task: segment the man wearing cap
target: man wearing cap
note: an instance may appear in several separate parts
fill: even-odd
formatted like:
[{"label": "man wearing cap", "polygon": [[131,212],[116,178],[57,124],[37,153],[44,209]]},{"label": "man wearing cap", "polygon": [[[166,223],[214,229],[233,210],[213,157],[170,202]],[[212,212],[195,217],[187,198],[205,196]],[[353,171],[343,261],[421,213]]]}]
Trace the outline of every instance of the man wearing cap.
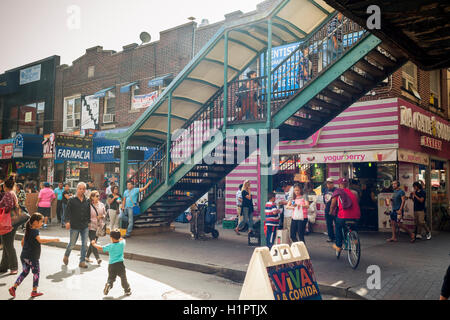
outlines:
[{"label": "man wearing cap", "polygon": [[323,199],[325,206],[325,215],[327,228],[328,238],[327,242],[335,242],[335,230],[334,230],[336,223],[336,212],[330,212],[331,206],[332,195],[336,189],[334,185],[334,181],[331,177],[326,180],[326,186],[323,191]]},{"label": "man wearing cap", "polygon": [[348,180],[345,178],[340,178],[338,181],[339,188],[335,190],[333,194],[331,203],[330,212],[334,212],[337,206],[336,231],[336,241],[334,245],[333,243],[333,247],[339,254],[342,250],[343,236],[343,232],[344,224],[349,221],[358,221],[361,216],[360,208],[358,203],[356,191],[348,189]]}]

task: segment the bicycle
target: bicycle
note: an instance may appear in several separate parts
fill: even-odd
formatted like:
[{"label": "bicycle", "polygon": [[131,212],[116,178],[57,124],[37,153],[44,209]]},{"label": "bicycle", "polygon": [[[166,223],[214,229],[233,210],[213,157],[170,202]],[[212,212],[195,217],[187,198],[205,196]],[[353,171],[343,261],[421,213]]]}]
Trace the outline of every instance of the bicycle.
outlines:
[{"label": "bicycle", "polygon": [[360,261],[361,253],[361,248],[360,239],[358,234],[356,230],[352,229],[352,225],[356,225],[357,221],[345,221],[342,231],[343,233],[343,247],[342,251],[336,251],[336,256],[338,260],[341,254],[344,250],[348,252],[348,259],[350,266],[355,270],[358,266]]}]

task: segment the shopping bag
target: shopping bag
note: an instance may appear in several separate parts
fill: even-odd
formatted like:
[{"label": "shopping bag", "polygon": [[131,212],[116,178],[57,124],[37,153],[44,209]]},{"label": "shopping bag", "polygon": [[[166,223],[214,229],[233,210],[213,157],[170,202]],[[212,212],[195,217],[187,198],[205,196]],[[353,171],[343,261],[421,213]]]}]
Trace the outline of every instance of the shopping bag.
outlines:
[{"label": "shopping bag", "polygon": [[12,231],[13,228],[11,222],[11,217],[10,213],[6,213],[6,209],[4,208],[0,208],[0,235],[4,235]]},{"label": "shopping bag", "polygon": [[28,221],[30,217],[31,216],[24,211],[19,208],[16,208],[11,210],[11,223],[13,228],[18,226],[22,225]]}]

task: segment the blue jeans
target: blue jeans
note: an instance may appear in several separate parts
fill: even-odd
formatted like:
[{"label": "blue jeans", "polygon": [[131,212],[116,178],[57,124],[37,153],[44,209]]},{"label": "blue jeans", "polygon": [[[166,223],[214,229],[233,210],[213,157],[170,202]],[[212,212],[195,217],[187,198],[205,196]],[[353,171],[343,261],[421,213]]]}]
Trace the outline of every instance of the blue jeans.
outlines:
[{"label": "blue jeans", "polygon": [[62,211],[61,222],[62,226],[65,226],[65,214],[67,206],[67,204],[62,203]]},{"label": "blue jeans", "polygon": [[276,236],[278,228],[277,226],[267,226],[266,242],[266,246],[270,249],[271,249],[274,243]]},{"label": "blue jeans", "polygon": [[85,228],[81,230],[71,229],[70,230],[70,241],[67,247],[65,254],[65,256],[69,257],[71,252],[75,246],[78,239],[79,235],[81,235],[81,239],[82,245],[81,243],[80,263],[85,262],[85,258],[87,249],[87,243],[89,231],[88,227]]},{"label": "blue jeans", "polygon": [[[335,243],[337,247],[341,248],[343,243],[343,233],[345,222],[350,221],[359,221],[356,219],[346,219],[336,218],[336,223],[335,221],[336,229],[336,241]],[[354,226],[353,229],[355,228]]]},{"label": "blue jeans", "polygon": [[133,208],[131,207],[127,208],[125,208],[125,215],[128,216],[128,226],[126,234],[126,236],[130,236],[133,229],[134,220],[133,219]]}]

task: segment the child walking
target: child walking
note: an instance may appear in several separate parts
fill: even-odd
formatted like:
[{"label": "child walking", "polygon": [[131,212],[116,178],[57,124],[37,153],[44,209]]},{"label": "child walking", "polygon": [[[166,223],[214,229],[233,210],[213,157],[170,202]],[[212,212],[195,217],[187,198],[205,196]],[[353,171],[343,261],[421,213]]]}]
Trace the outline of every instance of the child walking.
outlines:
[{"label": "child walking", "polygon": [[22,272],[17,279],[15,283],[9,290],[10,296],[15,297],[17,288],[27,276],[31,270],[33,274],[33,289],[31,293],[31,297],[37,297],[43,295],[43,293],[37,291],[39,282],[40,270],[39,262],[41,251],[41,244],[53,242],[59,242],[59,239],[41,239],[39,235],[39,230],[42,226],[45,218],[39,213],[33,213],[26,225],[25,235],[21,242],[23,249],[20,257],[23,268]]},{"label": "child walking", "polygon": [[113,284],[118,276],[120,277],[122,286],[126,295],[131,295],[131,289],[126,276],[126,271],[124,263],[124,250],[126,242],[121,237],[120,231],[116,229],[110,232],[111,243],[107,245],[102,247],[97,245],[95,240],[92,240],[91,244],[100,252],[109,252],[108,279],[104,289],[104,295],[108,295],[109,291],[113,288]]},{"label": "child walking", "polygon": [[269,249],[271,249],[273,245],[275,240],[278,227],[279,227],[281,210],[278,209],[275,203],[276,197],[273,192],[269,192],[268,197],[268,201],[265,206],[265,212],[266,218],[265,223],[267,228],[266,233],[266,244]]}]

